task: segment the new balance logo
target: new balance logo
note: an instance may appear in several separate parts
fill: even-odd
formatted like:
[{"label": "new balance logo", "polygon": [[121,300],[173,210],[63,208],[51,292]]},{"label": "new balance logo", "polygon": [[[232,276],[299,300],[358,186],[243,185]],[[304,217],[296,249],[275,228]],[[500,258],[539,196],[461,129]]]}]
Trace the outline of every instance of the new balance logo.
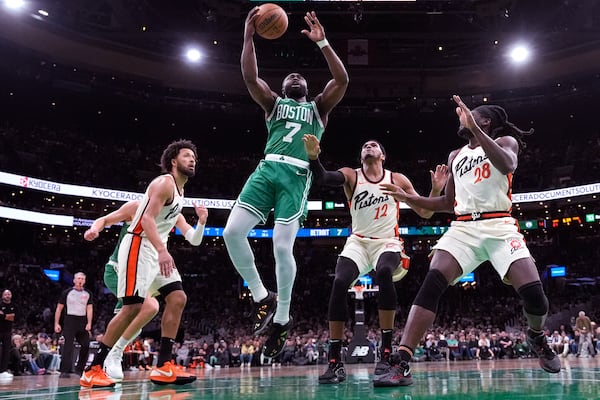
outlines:
[{"label": "new balance logo", "polygon": [[351,355],[351,356],[356,357],[364,357],[368,355],[369,351],[369,346],[356,346],[353,351]]}]

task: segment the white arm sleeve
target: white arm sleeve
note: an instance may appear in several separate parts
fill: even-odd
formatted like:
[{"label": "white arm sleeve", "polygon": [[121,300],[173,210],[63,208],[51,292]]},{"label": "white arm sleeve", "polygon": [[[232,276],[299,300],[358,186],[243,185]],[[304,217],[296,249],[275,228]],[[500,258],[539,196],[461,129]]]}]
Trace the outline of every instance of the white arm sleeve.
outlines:
[{"label": "white arm sleeve", "polygon": [[195,228],[190,228],[185,234],[185,238],[190,244],[194,246],[198,246],[201,242],[203,238],[205,225],[198,224]]}]

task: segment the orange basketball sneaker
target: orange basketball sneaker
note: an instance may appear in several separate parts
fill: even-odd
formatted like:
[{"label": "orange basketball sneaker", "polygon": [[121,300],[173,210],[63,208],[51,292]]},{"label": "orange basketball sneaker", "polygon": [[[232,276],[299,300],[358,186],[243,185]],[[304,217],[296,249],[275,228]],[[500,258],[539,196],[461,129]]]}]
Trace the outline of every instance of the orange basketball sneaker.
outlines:
[{"label": "orange basketball sneaker", "polygon": [[182,371],[170,362],[165,362],[163,366],[159,368],[158,367],[153,369],[150,375],[150,380],[154,383],[160,385],[174,384],[178,385],[182,385],[194,382],[198,378],[195,376]]},{"label": "orange basketball sneaker", "polygon": [[109,377],[100,365],[94,365],[88,370],[84,371],[80,379],[80,384],[82,387],[91,388],[114,387],[116,382],[116,381]]}]

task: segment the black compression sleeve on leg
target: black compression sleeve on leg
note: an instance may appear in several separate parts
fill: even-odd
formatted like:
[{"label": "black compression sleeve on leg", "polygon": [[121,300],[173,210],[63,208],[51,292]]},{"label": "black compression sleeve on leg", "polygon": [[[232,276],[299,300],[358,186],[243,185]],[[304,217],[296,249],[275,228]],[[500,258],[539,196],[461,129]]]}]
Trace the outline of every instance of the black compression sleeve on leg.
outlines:
[{"label": "black compression sleeve on leg", "polygon": [[437,309],[440,298],[448,286],[448,282],[442,273],[436,269],[431,269],[428,273],[412,305],[417,305],[435,313],[437,313]]},{"label": "black compression sleeve on leg", "polygon": [[315,160],[309,160],[310,170],[314,174],[316,182],[323,185],[332,186],[342,186],[345,182],[345,178],[343,174],[339,171],[327,171],[323,166],[318,158]]},{"label": "black compression sleeve on leg", "polygon": [[400,263],[400,253],[390,252],[385,252],[380,257],[377,263],[376,270],[376,276],[379,287],[378,300],[378,308],[382,310],[395,310],[397,305],[397,296],[394,283],[392,279],[392,275]]},{"label": "black compression sleeve on leg", "polygon": [[523,302],[523,307],[526,313],[536,316],[543,316],[547,314],[549,308],[549,304],[546,296],[544,292],[540,281],[535,281],[521,286],[517,291]]},{"label": "black compression sleeve on leg", "polygon": [[358,268],[355,262],[348,258],[340,256],[337,261],[335,276],[329,302],[329,321],[346,321],[348,317],[347,304],[347,296],[348,290],[353,281],[357,278],[359,273]]}]

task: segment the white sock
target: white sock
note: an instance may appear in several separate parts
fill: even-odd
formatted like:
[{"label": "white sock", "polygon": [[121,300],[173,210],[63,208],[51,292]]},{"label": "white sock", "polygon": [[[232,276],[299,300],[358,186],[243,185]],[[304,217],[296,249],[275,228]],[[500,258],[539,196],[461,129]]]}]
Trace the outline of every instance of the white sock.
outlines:
[{"label": "white sock", "polygon": [[140,329],[133,335],[131,339],[127,339],[123,336],[120,337],[116,343],[115,343],[110,352],[112,352],[114,356],[115,355],[122,355],[126,346],[130,343],[134,341],[140,334],[141,333],[141,329]]},{"label": "white sock", "polygon": [[274,228],[273,243],[275,261],[278,299],[276,312],[272,321],[284,325],[289,321],[289,316],[293,285],[295,280],[297,268],[293,253],[293,248],[296,235],[299,229],[299,224],[297,220],[289,224],[276,223]]},{"label": "white sock", "polygon": [[223,232],[223,236],[229,255],[234,266],[238,272],[247,283],[254,300],[257,302],[267,297],[268,293],[262,282],[256,266],[253,252],[247,238],[248,232],[260,221],[257,216],[242,208],[236,205],[231,212]]}]

